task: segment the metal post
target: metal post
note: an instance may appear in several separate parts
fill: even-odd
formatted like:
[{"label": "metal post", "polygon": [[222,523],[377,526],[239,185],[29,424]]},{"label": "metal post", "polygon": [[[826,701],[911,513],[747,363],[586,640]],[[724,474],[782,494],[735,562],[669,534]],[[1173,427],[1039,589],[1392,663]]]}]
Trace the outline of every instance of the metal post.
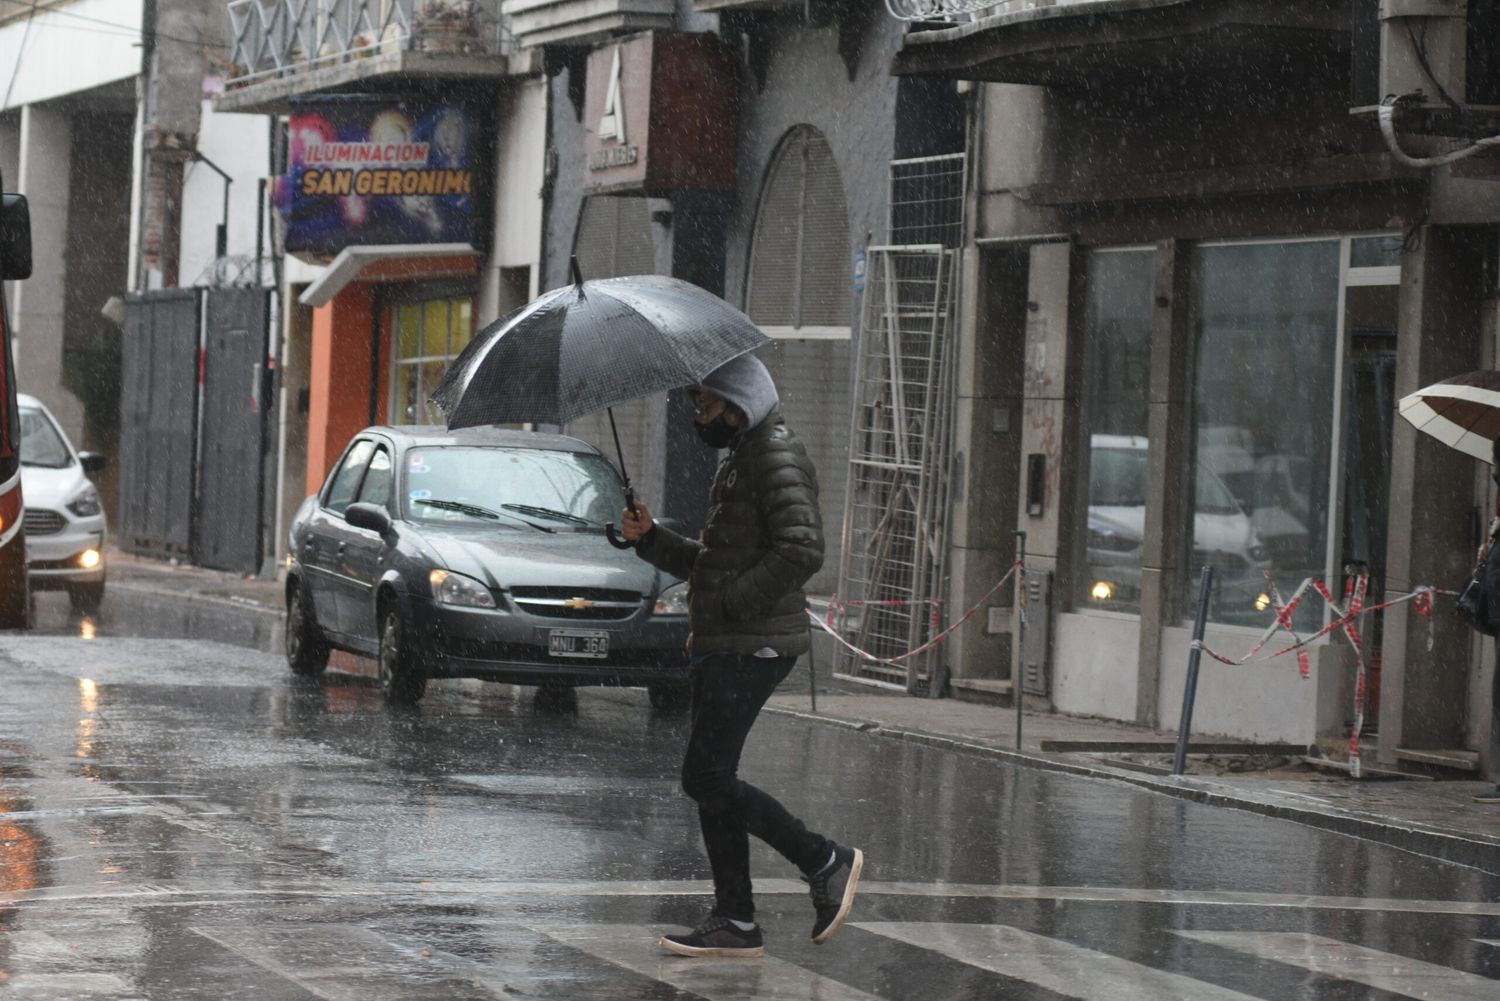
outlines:
[{"label": "metal post", "polygon": [[810,708],[812,713],[817,714],[816,672],[815,655],[816,636],[813,635],[807,655],[808,659],[810,699]]},{"label": "metal post", "polygon": [[1016,655],[1013,659],[1012,678],[1012,695],[1015,708],[1015,746],[1018,751],[1022,749],[1024,700],[1024,668],[1025,634],[1027,622],[1027,596],[1025,568],[1027,533],[1024,529],[1011,533],[1018,538],[1018,561],[1017,584],[1019,615],[1016,648]]},{"label": "metal post", "polygon": [[1193,645],[1190,652],[1187,675],[1185,682],[1179,732],[1174,756],[1173,775],[1183,775],[1191,727],[1201,656],[1201,646],[1206,624],[1212,585],[1213,569],[1210,563],[1203,567],[1200,588],[1200,595],[1196,611],[1193,636]]}]

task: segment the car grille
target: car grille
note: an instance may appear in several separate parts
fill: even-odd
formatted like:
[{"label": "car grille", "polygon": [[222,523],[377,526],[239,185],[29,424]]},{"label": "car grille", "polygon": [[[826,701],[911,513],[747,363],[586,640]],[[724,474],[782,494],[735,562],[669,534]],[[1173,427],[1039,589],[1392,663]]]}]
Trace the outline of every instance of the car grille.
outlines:
[{"label": "car grille", "polygon": [[[641,608],[642,596],[639,592],[598,588],[540,587],[524,586],[510,588],[511,599],[520,610],[541,617],[574,620],[601,620],[629,618]],[[592,603],[587,607],[582,607],[581,602]]]},{"label": "car grille", "polygon": [[57,534],[63,531],[66,526],[67,522],[63,515],[55,511],[40,509],[25,509],[23,517],[23,526],[26,534],[39,536]]}]

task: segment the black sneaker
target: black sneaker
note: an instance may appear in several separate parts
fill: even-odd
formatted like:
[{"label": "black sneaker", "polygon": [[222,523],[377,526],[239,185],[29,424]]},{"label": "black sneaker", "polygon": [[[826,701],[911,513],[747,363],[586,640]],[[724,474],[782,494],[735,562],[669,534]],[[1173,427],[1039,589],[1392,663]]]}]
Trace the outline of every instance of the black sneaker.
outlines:
[{"label": "black sneaker", "polygon": [[1484,804],[1500,804],[1500,788],[1484,793],[1478,794],[1473,797],[1473,802]]},{"label": "black sneaker", "polygon": [[814,944],[823,944],[839,930],[851,909],[864,862],[861,850],[834,845],[834,860],[813,876],[803,878],[810,885],[810,893],[816,912],[816,918],[811,937]]},{"label": "black sneaker", "polygon": [[739,928],[727,918],[711,913],[696,929],[686,934],[665,935],[659,940],[658,945],[667,951],[678,955],[692,957],[759,958],[764,954],[762,933],[758,926],[747,931]]}]

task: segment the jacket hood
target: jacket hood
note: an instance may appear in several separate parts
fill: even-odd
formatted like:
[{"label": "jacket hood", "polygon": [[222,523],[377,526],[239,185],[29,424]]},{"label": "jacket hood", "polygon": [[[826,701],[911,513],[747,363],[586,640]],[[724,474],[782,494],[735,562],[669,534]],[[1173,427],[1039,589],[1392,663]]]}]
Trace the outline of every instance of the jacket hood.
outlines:
[{"label": "jacket hood", "polygon": [[744,354],[722,365],[705,377],[699,388],[707,390],[735,405],[746,415],[746,430],[759,426],[779,403],[779,396],[773,381],[765,365],[752,354]]}]

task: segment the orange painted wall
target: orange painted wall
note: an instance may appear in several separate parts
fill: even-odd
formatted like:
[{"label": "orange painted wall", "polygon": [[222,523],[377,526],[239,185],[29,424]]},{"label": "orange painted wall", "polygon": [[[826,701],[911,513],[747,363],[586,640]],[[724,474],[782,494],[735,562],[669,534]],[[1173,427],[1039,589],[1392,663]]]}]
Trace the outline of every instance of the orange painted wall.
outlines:
[{"label": "orange painted wall", "polygon": [[357,282],[346,287],[330,302],[313,310],[310,368],[306,484],[308,493],[317,492],[352,436],[368,425],[371,386],[373,286]]}]

